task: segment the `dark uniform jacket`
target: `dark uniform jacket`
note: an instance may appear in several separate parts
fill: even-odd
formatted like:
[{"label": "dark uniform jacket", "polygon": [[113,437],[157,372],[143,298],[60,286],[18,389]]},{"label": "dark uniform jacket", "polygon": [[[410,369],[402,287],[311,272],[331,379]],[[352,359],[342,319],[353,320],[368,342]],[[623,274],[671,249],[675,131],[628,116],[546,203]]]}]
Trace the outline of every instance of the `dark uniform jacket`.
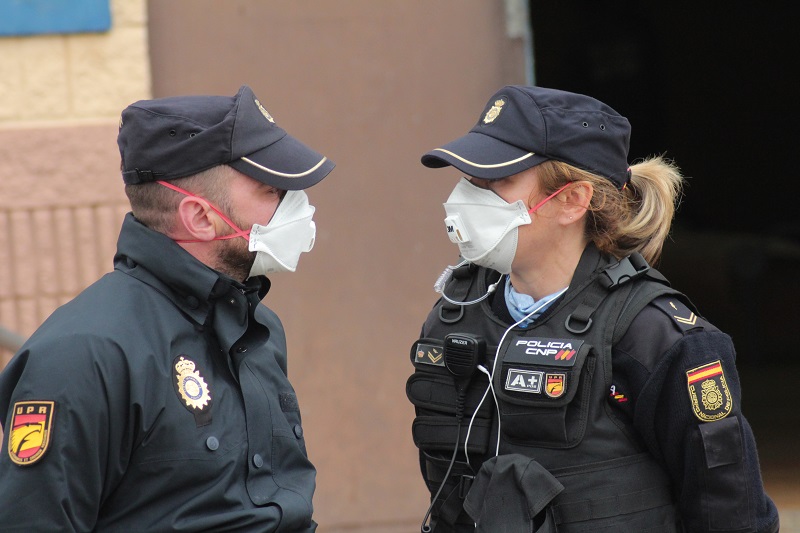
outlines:
[{"label": "dark uniform jacket", "polygon": [[259,303],[270,285],[264,277],[241,284],[203,265],[165,236],[150,230],[128,214],[119,237],[115,269],[56,311],[20,349],[0,376],[0,418],[5,434],[0,461],[0,528],[4,531],[315,531],[311,501],[315,486],[315,469],[307,458],[297,398],[287,378],[285,334],[277,315]]},{"label": "dark uniform jacket", "polygon": [[[763,491],[753,433],[741,412],[741,395],[731,339],[695,313],[691,303],[639,257],[630,280],[617,272],[620,268],[590,245],[583,255],[568,290],[529,329],[515,328],[502,335],[514,322],[507,309],[502,284],[488,301],[461,308],[439,300],[423,326],[422,337],[411,350],[415,369],[406,390],[418,413],[413,426],[414,440],[420,450],[422,473],[433,495],[442,484],[456,440],[454,381],[447,371],[441,341],[450,333],[474,333],[485,338],[488,346],[482,364],[493,372],[494,394],[487,390],[488,378],[477,371],[464,395],[466,410],[454,466],[433,508],[434,533],[478,531],[712,531],[773,532],[778,530],[777,508]],[[459,301],[470,301],[486,293],[488,283],[499,280],[499,273],[465,266],[448,285],[445,293]],[[498,429],[496,397],[500,404],[499,454],[495,457]],[[467,427],[470,435],[463,454]],[[483,393],[487,397],[475,413]]]}]

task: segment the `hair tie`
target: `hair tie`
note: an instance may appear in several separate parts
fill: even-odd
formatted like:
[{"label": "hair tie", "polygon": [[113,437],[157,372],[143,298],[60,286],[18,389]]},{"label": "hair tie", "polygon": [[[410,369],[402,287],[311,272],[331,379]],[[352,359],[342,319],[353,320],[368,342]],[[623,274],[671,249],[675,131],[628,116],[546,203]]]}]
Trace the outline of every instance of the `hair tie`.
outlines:
[{"label": "hair tie", "polygon": [[620,190],[624,190],[626,189],[628,184],[631,180],[632,176],[631,168],[629,166],[626,170],[626,180],[624,184],[622,186]]}]

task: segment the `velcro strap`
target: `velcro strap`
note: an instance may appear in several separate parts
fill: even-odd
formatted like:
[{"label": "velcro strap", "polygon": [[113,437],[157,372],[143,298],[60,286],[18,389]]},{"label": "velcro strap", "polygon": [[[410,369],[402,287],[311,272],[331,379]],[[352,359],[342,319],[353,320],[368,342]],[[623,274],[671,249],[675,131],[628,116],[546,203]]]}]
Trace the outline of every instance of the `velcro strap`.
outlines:
[{"label": "velcro strap", "polygon": [[[474,480],[472,469],[464,462],[456,461],[451,469],[449,478],[434,507],[434,518],[436,523],[443,523],[452,527],[458,524],[464,524],[475,525],[463,509],[463,502]],[[430,485],[438,486],[443,482],[449,461],[444,459],[435,460],[426,454],[425,471],[426,482]]]},{"label": "velcro strap", "polygon": [[440,520],[448,524],[455,525],[461,523],[470,523],[469,517],[466,514],[463,507],[463,502],[471,486],[473,480],[473,476],[461,475],[458,479],[457,485],[453,489],[446,497],[439,508],[437,513]]},{"label": "velcro strap", "polygon": [[[415,445],[421,450],[451,451],[456,444],[456,437],[460,436],[458,445],[460,450],[463,450],[467,430],[461,431],[459,435],[458,424],[454,417],[428,416],[417,416],[412,424],[412,435]],[[469,453],[486,453],[491,429],[491,420],[476,418],[472,423],[469,442],[467,448]]]},{"label": "velcro strap", "polygon": [[605,518],[643,511],[671,504],[672,497],[668,487],[660,486],[629,493],[617,494],[604,498],[599,498],[553,505],[554,518],[557,524],[571,523]]},{"label": "velcro strap", "polygon": [[122,171],[122,176],[125,183],[133,185],[151,182],[158,180],[164,173],[157,173],[150,170],[145,170],[135,169],[123,172]]},{"label": "velcro strap", "polygon": [[[441,463],[431,460],[430,456],[426,456],[425,462],[426,478],[429,482],[439,484],[443,481],[445,473],[447,473],[447,467],[450,461],[447,461],[448,464]],[[450,476],[451,480],[461,477],[468,477],[470,484],[474,477],[472,469],[463,461],[456,461],[450,471]]]}]

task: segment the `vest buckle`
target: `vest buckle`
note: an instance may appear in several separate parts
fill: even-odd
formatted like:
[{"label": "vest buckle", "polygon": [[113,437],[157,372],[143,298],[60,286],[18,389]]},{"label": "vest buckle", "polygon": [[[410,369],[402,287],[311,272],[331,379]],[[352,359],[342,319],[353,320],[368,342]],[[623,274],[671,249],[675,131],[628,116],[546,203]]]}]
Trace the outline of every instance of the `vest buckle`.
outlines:
[{"label": "vest buckle", "polygon": [[619,286],[627,282],[645,275],[650,269],[650,267],[644,258],[638,253],[633,253],[630,256],[623,258],[616,263],[607,267],[603,271],[604,276],[600,277],[599,282],[608,290],[614,290]]}]

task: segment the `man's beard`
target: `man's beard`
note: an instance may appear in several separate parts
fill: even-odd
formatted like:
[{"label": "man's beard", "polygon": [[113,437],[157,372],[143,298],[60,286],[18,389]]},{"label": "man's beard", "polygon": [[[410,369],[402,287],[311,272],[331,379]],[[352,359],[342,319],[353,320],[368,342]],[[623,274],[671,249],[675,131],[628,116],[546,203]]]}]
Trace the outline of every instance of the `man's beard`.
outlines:
[{"label": "man's beard", "polygon": [[219,241],[219,247],[217,251],[216,265],[215,269],[220,272],[225,274],[238,281],[245,281],[248,277],[257,253],[248,251],[248,243],[240,237],[229,239]]}]

